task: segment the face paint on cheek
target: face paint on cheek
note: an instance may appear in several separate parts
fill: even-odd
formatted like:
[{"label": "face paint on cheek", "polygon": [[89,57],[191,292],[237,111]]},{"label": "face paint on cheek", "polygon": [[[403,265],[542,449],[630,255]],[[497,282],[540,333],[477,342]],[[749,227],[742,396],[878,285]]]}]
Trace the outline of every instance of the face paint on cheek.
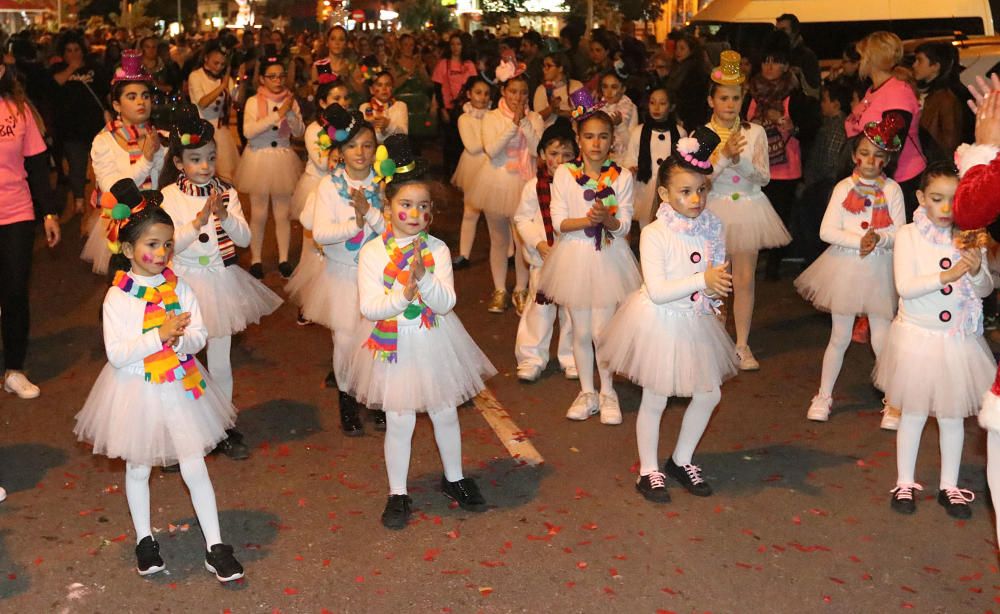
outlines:
[{"label": "face paint on cheek", "polygon": [[424,213],[423,216],[423,220],[425,223],[429,223],[431,219],[431,217],[429,213]]},{"label": "face paint on cheek", "polygon": [[147,253],[143,253],[141,259],[144,264],[150,264],[154,261],[153,260],[152,256]]},{"label": "face paint on cheek", "polygon": [[407,216],[406,212],[400,212],[398,215],[398,219],[401,221],[406,221],[407,217]]}]

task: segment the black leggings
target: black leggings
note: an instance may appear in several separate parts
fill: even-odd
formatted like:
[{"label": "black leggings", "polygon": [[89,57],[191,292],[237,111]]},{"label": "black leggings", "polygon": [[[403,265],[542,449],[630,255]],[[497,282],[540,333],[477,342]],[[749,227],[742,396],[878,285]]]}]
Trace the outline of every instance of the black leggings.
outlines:
[{"label": "black leggings", "polygon": [[22,370],[27,352],[30,322],[29,301],[29,285],[35,229],[35,221],[27,221],[0,226],[0,337],[3,343],[3,360],[6,370]]}]

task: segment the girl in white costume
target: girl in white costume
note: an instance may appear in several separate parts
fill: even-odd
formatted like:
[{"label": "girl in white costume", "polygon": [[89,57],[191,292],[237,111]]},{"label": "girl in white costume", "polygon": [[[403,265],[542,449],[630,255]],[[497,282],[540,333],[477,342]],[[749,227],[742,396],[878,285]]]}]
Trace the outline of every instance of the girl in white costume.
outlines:
[{"label": "girl in white costume", "polygon": [[75,435],[93,445],[94,453],[126,460],[125,492],[136,534],[136,570],[145,577],[166,568],[151,530],[149,480],[152,465],[179,464],[206,543],[205,567],[223,583],[243,577],[243,569],[233,556],[233,547],[222,543],[215,495],[203,457],[225,436],[235,417],[234,407],[207,376],[193,355],[204,347],[207,333],[193,290],[167,268],[173,248],[172,219],[153,200],[159,193],[140,194],[131,179],[122,179],[109,189],[117,202],[111,207],[112,217],[105,238],[122,252],[111,261],[117,272],[103,303],[103,332],[108,360],[76,418]]},{"label": "girl in white costume", "polygon": [[[112,105],[118,116],[95,137],[91,150],[91,160],[97,185],[90,202],[98,211],[105,212],[111,209],[101,206],[100,198],[120,179],[130,178],[142,189],[156,188],[165,153],[155,129],[148,121],[152,110],[151,77],[142,65],[141,53],[137,51],[124,51],[121,64],[112,80]],[[104,230],[110,220],[104,215],[95,215],[93,225],[81,254],[82,260],[92,263],[92,270],[99,275],[106,274],[111,256]]]},{"label": "girl in white costume", "polygon": [[571,68],[569,60],[564,52],[554,52],[546,55],[543,60],[542,67],[543,83],[536,88],[533,98],[533,108],[543,118],[545,128],[550,127],[561,116],[571,121],[570,95],[583,86],[582,82],[568,77]]},{"label": "girl in white costume", "polygon": [[462,91],[467,101],[462,106],[463,113],[458,117],[458,129],[464,149],[450,183],[463,192],[463,216],[460,233],[459,254],[453,263],[454,269],[460,269],[468,266],[475,238],[477,225],[482,211],[475,204],[471,197],[477,182],[482,180],[481,174],[488,160],[483,148],[482,133],[482,119],[490,109],[492,92],[490,84],[480,74],[467,79]]},{"label": "girl in white costume", "polygon": [[639,117],[638,109],[633,101],[625,93],[625,87],[623,73],[617,72],[624,67],[618,66],[608,71],[602,76],[600,81],[601,99],[604,103],[603,111],[611,117],[614,123],[614,141],[611,154],[612,159],[619,163],[624,164],[629,146],[630,135],[634,127],[638,125]]},{"label": "girl in white costume", "polygon": [[[215,130],[216,154],[216,175],[229,183],[233,181],[240,159],[238,147],[228,122],[233,98],[233,92],[236,88],[231,79],[230,70],[226,63],[227,57],[225,51],[213,40],[206,45],[202,67],[192,72],[188,79],[188,94],[192,103],[197,106],[199,115],[210,122]],[[246,65],[242,63],[236,76],[237,85],[243,77]]]},{"label": "girl in white costume", "polygon": [[642,229],[653,220],[654,206],[659,204],[660,200],[656,192],[656,178],[659,166],[669,158],[678,140],[686,134],[670,111],[671,102],[666,87],[658,86],[650,91],[646,116],[643,122],[632,127],[629,135],[628,146],[624,156],[623,165],[631,170],[635,179],[634,218]]},{"label": "girl in white costume", "polygon": [[746,79],[740,69],[740,55],[732,50],[721,54],[722,64],[711,72],[712,83],[708,100],[713,113],[708,126],[719,135],[721,142],[712,156],[713,167],[712,187],[708,197],[708,208],[721,219],[726,230],[726,246],[732,262],[733,284],[733,314],[736,332],[736,350],[741,370],[757,370],[760,366],[748,345],[755,298],[755,274],[759,249],[782,246],[790,242],[791,237],[761,189],[770,179],[766,133],[758,124],[741,123],[739,116],[743,94],[742,83]]},{"label": "girl in white costume", "polygon": [[365,318],[352,360],[349,390],[361,403],[385,410],[387,421],[384,450],[390,493],[381,519],[386,528],[403,529],[411,514],[407,483],[411,444],[417,413],[428,413],[433,423],[435,438],[444,468],[441,490],[467,511],[484,511],[485,502],[473,480],[462,473],[461,434],[456,408],[485,388],[484,380],[497,372],[465,330],[453,310],[456,300],[448,246],[425,232],[434,211],[428,185],[422,178],[427,165],[414,157],[406,136],[394,135],[385,140],[386,158],[375,165],[386,184],[389,218],[384,231],[361,248],[358,273],[360,310]]},{"label": "girl in white costume", "polygon": [[290,235],[290,212],[291,198],[302,170],[301,163],[290,142],[292,136],[299,137],[303,135],[304,127],[300,111],[292,93],[286,88],[286,69],[278,57],[271,56],[260,60],[260,85],[256,94],[245,103],[243,130],[248,142],[237,171],[236,186],[241,192],[249,194],[251,202],[251,273],[259,279],[263,277],[262,251],[269,210],[273,205],[280,274],[287,279],[292,273],[292,267],[288,262]]},{"label": "girl in white costume", "polygon": [[573,329],[573,352],[582,390],[565,414],[569,420],[584,420],[599,412],[602,424],[616,425],[622,422],[619,400],[613,386],[612,372],[599,356],[597,365],[600,382],[600,395],[594,388],[594,344],[601,336],[620,302],[640,285],[641,280],[636,261],[625,239],[631,223],[633,182],[631,173],[615,164],[609,157],[613,140],[613,121],[595,105],[587,89],[583,88],[572,95],[574,108],[583,110],[577,114],[577,131],[581,157],[558,168],[552,181],[551,208],[553,227],[559,238],[542,268],[538,289],[544,296],[569,310]]},{"label": "girl in white costume", "polygon": [[[851,342],[855,317],[866,313],[870,324],[872,348],[877,359],[883,349],[891,321],[895,315],[898,301],[892,274],[892,249],[896,231],[905,224],[905,211],[903,195],[899,185],[883,173],[891,155],[901,150],[902,142],[891,119],[867,127],[854,143],[855,172],[835,185],[820,228],[820,238],[830,245],[818,259],[795,280],[795,288],[819,309],[832,313],[832,332],[824,356],[819,392],[812,400],[807,413],[807,419],[823,422],[829,420],[833,390],[842,366],[844,355]],[[886,406],[883,428],[892,427],[897,419]]]},{"label": "girl in white costume", "polygon": [[488,310],[493,313],[503,313],[508,305],[508,293],[506,289],[509,249],[512,236],[515,243],[515,283],[513,297],[515,307],[520,315],[527,301],[528,270],[519,250],[520,238],[512,230],[512,219],[520,202],[521,193],[525,184],[535,174],[536,148],[543,129],[542,117],[528,108],[528,84],[523,72],[523,65],[516,65],[512,57],[504,57],[496,69],[496,77],[501,86],[501,98],[497,108],[486,113],[482,122],[482,140],[484,150],[489,161],[484,167],[470,194],[472,200],[486,215],[490,238],[490,266],[494,287]]},{"label": "girl in white costume", "polygon": [[408,106],[405,102],[397,100],[393,97],[394,85],[394,77],[387,67],[381,66],[371,59],[359,69],[367,84],[371,96],[368,102],[362,103],[359,108],[365,119],[374,128],[378,143],[382,144],[388,136],[395,134],[408,134],[409,122]]},{"label": "girl in white costume", "polygon": [[934,163],[925,170],[917,195],[921,206],[914,212],[914,222],[897,231],[894,252],[894,279],[900,298],[899,309],[874,372],[876,385],[885,392],[887,402],[903,411],[897,433],[897,483],[892,491],[891,508],[906,515],[915,512],[917,493],[923,488],[915,481],[915,468],[921,437],[928,415],[937,418],[941,461],[938,501],[953,518],[970,518],[973,493],[958,486],[964,436],[964,418],[978,414],[986,391],[990,389],[997,365],[983,335],[982,299],[995,287],[986,262],[985,249],[976,244],[966,247],[956,237],[952,224],[952,203],[958,184],[957,172],[950,163]]},{"label": "girl in white costume", "polygon": [[[636,488],[648,501],[669,502],[664,474],[669,475],[695,496],[709,496],[713,491],[692,459],[694,452],[721,397],[720,384],[737,373],[734,345],[717,316],[722,299],[732,291],[721,221],[706,209],[707,177],[712,171],[710,157],[720,138],[707,127],[697,127],[692,137],[679,140],[676,152],[659,167],[656,183],[661,202],[654,222],[642,230],[640,248],[644,285],[626,300],[600,338],[600,353],[614,371],[620,372],[644,387],[635,430],[641,466]],[[670,396],[692,397],[683,418],[675,449],[661,473],[657,456],[661,417]]]}]

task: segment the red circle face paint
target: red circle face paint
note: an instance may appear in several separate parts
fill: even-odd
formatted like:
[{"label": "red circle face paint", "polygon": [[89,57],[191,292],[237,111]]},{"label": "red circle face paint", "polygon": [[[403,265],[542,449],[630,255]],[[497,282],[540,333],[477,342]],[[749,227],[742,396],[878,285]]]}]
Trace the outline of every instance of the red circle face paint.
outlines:
[{"label": "red circle face paint", "polygon": [[406,221],[407,216],[405,212],[400,212],[398,215],[398,219],[401,221]]},{"label": "red circle face paint", "polygon": [[423,217],[424,222],[429,223],[431,218],[430,214],[429,213],[425,213],[424,212]]}]

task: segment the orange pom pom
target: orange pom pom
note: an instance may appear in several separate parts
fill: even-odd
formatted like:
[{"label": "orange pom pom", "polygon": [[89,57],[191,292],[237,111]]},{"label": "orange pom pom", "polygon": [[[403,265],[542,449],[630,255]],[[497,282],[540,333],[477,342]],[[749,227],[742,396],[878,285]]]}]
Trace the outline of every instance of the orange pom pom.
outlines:
[{"label": "orange pom pom", "polygon": [[111,209],[118,203],[117,199],[113,193],[109,192],[104,192],[101,196],[100,201],[100,207],[107,209]]}]

